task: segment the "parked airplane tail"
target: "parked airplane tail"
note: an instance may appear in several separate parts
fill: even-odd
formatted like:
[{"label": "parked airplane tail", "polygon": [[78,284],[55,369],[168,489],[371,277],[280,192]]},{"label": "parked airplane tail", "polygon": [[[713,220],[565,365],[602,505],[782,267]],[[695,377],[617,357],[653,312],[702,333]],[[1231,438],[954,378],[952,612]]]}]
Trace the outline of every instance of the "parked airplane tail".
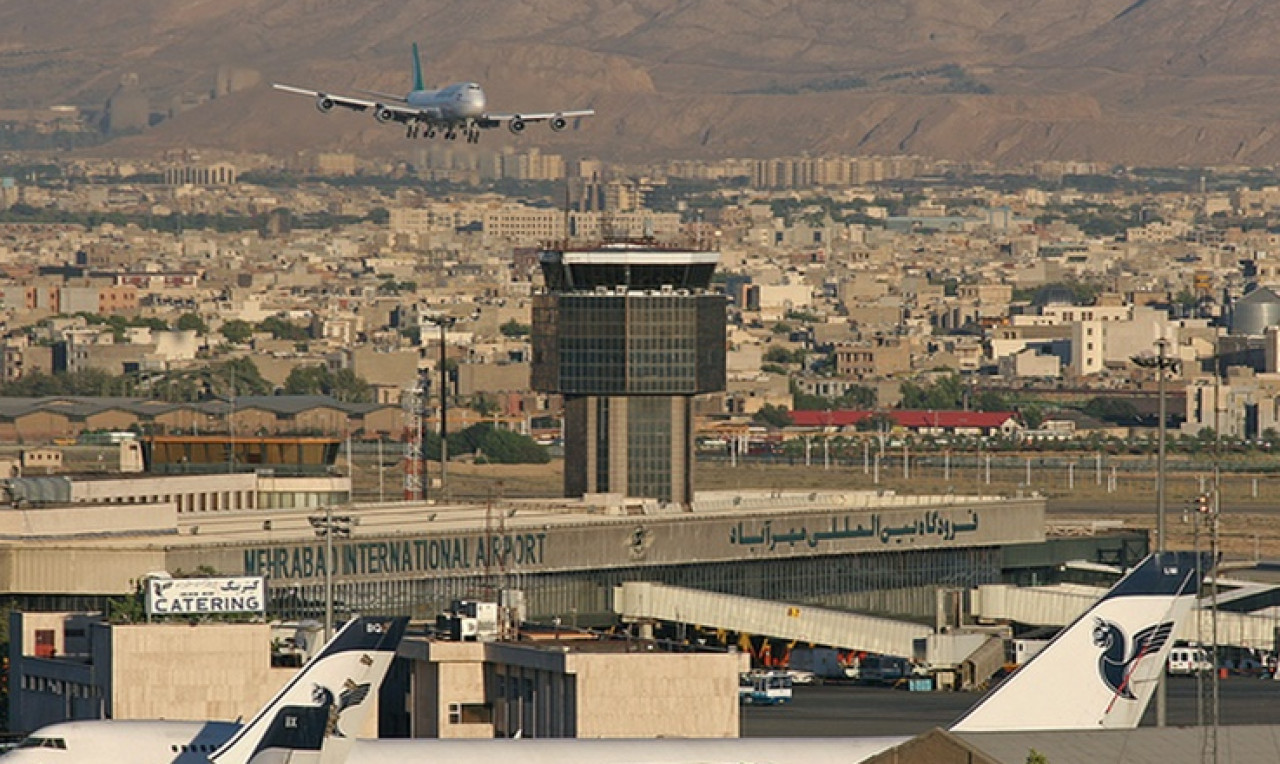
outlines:
[{"label": "parked airplane tail", "polygon": [[1209,568],[1210,557],[1189,552],[1168,552],[1149,556],[1119,581],[1101,600],[1056,636],[1041,652],[1007,678],[951,727],[952,731],[1055,730],[1117,728],[1136,728],[1154,691],[1173,643],[1174,632],[1192,607],[1201,580]]},{"label": "parked airplane tail", "polygon": [[407,618],[361,617],[349,621],[255,717],[209,758],[217,764],[325,764],[344,761],[356,736],[363,727],[374,704],[370,695],[375,697],[407,626]]},{"label": "parked airplane tail", "polygon": [[425,89],[420,57],[417,43],[412,43],[413,63],[413,91],[420,91]]}]

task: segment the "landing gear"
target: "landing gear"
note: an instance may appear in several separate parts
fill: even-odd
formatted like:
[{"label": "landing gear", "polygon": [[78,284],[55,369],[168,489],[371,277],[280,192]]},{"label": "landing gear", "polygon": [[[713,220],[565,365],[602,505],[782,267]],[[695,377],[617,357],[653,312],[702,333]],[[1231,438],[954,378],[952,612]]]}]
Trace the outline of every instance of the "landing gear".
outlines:
[{"label": "landing gear", "polygon": [[434,138],[436,133],[434,127],[428,127],[424,134],[425,138],[430,139]]},{"label": "landing gear", "polygon": [[478,144],[480,136],[480,132],[479,128],[471,127],[466,134],[467,142],[473,144]]},{"label": "landing gear", "polygon": [[447,140],[456,140],[457,134],[454,129],[450,128],[445,132],[444,137]]}]

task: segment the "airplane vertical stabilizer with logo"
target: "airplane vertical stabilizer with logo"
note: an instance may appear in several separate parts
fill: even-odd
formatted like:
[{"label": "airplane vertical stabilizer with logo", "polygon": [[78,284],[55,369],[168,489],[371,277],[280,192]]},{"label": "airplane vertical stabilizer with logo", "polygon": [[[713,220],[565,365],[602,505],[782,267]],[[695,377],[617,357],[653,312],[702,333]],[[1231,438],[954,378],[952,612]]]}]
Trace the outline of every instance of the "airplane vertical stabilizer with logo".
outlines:
[{"label": "airplane vertical stabilizer with logo", "polygon": [[407,625],[407,618],[360,617],[349,621],[256,716],[209,758],[217,764],[338,764],[346,760],[356,736],[363,727]]},{"label": "airplane vertical stabilizer with logo", "polygon": [[1189,552],[1168,552],[1149,556],[1110,590],[1098,603],[1061,632],[1047,647],[993,690],[950,728],[956,732],[1027,730],[1129,729],[1137,726],[1154,691],[1171,647],[1177,627],[1190,611],[1201,579],[1208,570],[1209,558]]}]

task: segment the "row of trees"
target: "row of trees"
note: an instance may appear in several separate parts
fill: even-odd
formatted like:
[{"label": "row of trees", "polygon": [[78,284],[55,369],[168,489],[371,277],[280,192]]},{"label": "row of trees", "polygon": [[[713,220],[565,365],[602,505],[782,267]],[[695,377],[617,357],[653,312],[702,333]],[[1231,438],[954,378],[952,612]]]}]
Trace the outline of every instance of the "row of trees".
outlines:
[{"label": "row of trees", "polygon": [[297,342],[305,342],[312,338],[307,329],[279,316],[270,316],[256,324],[239,319],[233,319],[222,324],[219,331],[228,342],[239,344],[245,343],[256,333],[270,333],[273,339]]},{"label": "row of trees", "polygon": [[[546,449],[527,436],[507,430],[497,428],[493,424],[485,422],[473,425],[459,432],[448,434],[448,447],[450,456],[474,455],[477,461],[483,463],[515,464],[520,463],[544,464],[550,461],[550,456]],[[438,460],[441,452],[439,434],[434,432],[424,435],[423,454],[427,460]]]},{"label": "row of trees", "polygon": [[12,381],[0,383],[0,397],[30,398],[62,395],[91,397],[144,396],[171,402],[194,402],[207,399],[279,394],[298,395],[326,395],[343,402],[374,402],[374,392],[369,383],[349,369],[332,372],[324,365],[300,366],[292,370],[280,389],[262,376],[252,359],[246,357],[226,360],[197,369],[112,375],[97,368],[49,374],[37,372]]}]

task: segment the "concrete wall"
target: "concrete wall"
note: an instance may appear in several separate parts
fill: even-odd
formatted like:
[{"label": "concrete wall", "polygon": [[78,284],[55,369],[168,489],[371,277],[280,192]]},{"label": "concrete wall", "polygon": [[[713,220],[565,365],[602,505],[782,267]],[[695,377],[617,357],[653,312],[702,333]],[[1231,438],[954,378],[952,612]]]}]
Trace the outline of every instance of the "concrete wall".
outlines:
[{"label": "concrete wall", "polygon": [[737,737],[739,728],[738,674],[749,669],[749,657],[745,653],[713,654],[626,653],[616,654],[579,654],[570,656],[569,669],[577,675],[577,736],[581,738],[677,737]]},{"label": "concrete wall", "polygon": [[[62,614],[17,614],[10,622],[18,626],[10,656],[14,666],[11,682],[11,724],[24,731],[66,719],[110,718],[119,719],[220,720],[251,719],[297,671],[270,667],[271,629],[266,623],[203,623],[195,627],[185,623],[110,625],[100,622],[87,624],[81,616]],[[87,638],[77,637],[85,652],[71,660],[24,658],[33,652],[35,629],[55,629],[61,656],[65,629],[74,625],[81,634],[88,625]],[[376,736],[376,709],[360,735]]]},{"label": "concrete wall", "polygon": [[[592,652],[595,641],[585,643],[586,650],[576,650],[572,642],[541,646],[507,643],[412,641],[403,646],[400,653],[413,661],[414,690],[411,713],[415,737],[476,738],[499,736],[619,738],[684,737],[737,737],[739,728],[738,674],[749,669],[749,656],[744,653],[679,654],[640,652]],[[458,705],[470,705],[491,715],[492,724],[458,719]]]},{"label": "concrete wall", "polygon": [[82,505],[78,506],[34,509],[0,509],[0,539],[79,535],[102,535],[144,532],[172,532],[176,527],[176,506],[172,501],[126,507],[112,505]]},{"label": "concrete wall", "polygon": [[461,738],[494,738],[494,725],[481,723],[461,723],[450,719],[450,704],[478,705],[490,702],[485,689],[485,644],[476,642],[432,642],[418,644],[426,650],[413,653],[422,659],[414,662],[414,706],[412,712],[414,736],[421,737]]},{"label": "concrete wall", "polygon": [[205,624],[195,628],[186,624],[153,624],[110,627],[109,648],[111,652],[112,714],[116,719],[232,719],[252,716],[269,698],[291,672],[270,670],[270,633],[267,624]]},{"label": "concrete wall", "polygon": [[164,570],[166,558],[163,548],[115,548],[108,546],[89,548],[61,548],[50,546],[15,546],[0,548],[0,591],[15,594],[115,595],[133,593],[137,579],[152,571]]}]

